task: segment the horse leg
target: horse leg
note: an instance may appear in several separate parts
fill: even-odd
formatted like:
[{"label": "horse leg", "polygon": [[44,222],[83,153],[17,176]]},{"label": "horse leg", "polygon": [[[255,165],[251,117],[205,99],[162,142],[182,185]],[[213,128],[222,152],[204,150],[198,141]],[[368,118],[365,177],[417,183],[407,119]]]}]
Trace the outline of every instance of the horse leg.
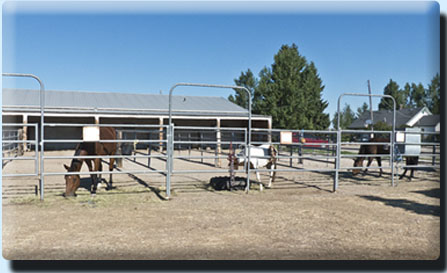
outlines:
[{"label": "horse leg", "polygon": [[260,175],[257,168],[255,169],[256,177],[260,186],[260,191],[263,191],[263,185],[261,181]]},{"label": "horse leg", "polygon": [[[91,159],[86,159],[85,161],[87,165],[90,172],[92,172],[93,171]],[[91,192],[92,194],[94,193],[93,190],[93,186],[95,183],[96,178],[96,174],[91,174],[90,177],[91,175],[92,184],[91,188]],[[96,192],[96,187],[95,190]]]},{"label": "horse leg", "polygon": [[379,168],[380,172],[379,177],[381,177],[383,173],[383,169],[380,167],[382,167],[381,162],[381,157],[377,157],[376,159],[380,168],[380,170]]},{"label": "horse leg", "polygon": [[[419,157],[415,157],[412,161],[413,164],[411,165],[416,165],[414,166],[418,165]],[[411,168],[411,172],[410,179],[411,182],[411,178],[415,178],[414,174],[415,170],[415,168]]]},{"label": "horse leg", "polygon": [[406,174],[408,169],[404,167],[404,171],[403,174],[398,178],[401,179],[404,177],[405,177]]},{"label": "horse leg", "polygon": [[[93,182],[91,192],[92,195],[96,195],[97,186],[98,182],[98,176],[95,174],[93,174],[92,177]],[[95,158],[94,161],[95,166],[94,171],[98,171],[103,168],[102,167],[101,160],[99,158]]]},{"label": "horse leg", "polygon": [[[102,183],[102,174],[98,174],[98,179],[97,188],[99,189],[101,187]],[[101,159],[98,159],[99,162],[99,166],[98,171],[102,172],[103,168],[102,170],[102,166]]]},{"label": "horse leg", "polygon": [[269,172],[269,182],[267,188],[271,188],[272,184],[272,183],[274,180],[276,174],[277,173],[272,170],[275,169],[276,169],[276,164],[271,163],[266,167],[268,168],[272,171]]},{"label": "horse leg", "polygon": [[[110,158],[109,167],[109,171],[112,172],[114,168],[114,164],[115,158]],[[112,189],[113,188],[112,183],[113,182],[112,179],[112,174],[110,173],[109,179],[109,183],[108,188]]]},{"label": "horse leg", "polygon": [[365,171],[364,170],[363,175],[366,175],[368,168],[371,164],[373,160],[373,159],[374,158],[370,157],[369,156],[368,161]]}]

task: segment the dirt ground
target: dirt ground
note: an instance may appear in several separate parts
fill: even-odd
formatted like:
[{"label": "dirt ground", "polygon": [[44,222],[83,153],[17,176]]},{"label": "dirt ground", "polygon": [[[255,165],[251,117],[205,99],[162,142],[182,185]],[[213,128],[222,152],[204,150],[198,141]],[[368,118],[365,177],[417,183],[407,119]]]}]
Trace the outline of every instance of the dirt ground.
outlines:
[{"label": "dirt ground", "polygon": [[[174,162],[174,170],[219,170],[223,173],[177,173],[172,176],[172,199],[165,202],[165,176],[158,174],[114,175],[114,190],[101,188],[95,197],[90,196],[88,175],[82,175],[82,186],[77,192],[79,197],[66,199],[61,196],[65,183],[62,175],[45,177],[45,199],[42,203],[34,193],[38,181],[30,178],[2,178],[3,204],[3,258],[10,259],[210,259],[337,260],[353,259],[406,260],[436,260],[440,253],[440,177],[437,171],[418,171],[411,183],[406,179],[396,181],[396,186],[392,188],[388,169],[380,179],[376,170],[365,176],[353,176],[349,173],[341,173],[338,191],[332,193],[333,173],[303,172],[301,168],[334,168],[330,163],[305,160],[304,164],[294,164],[296,172],[279,172],[272,188],[260,192],[255,184],[247,195],[244,191],[216,191],[206,185],[212,177],[228,175],[226,167],[214,168],[212,159],[190,161],[178,159]],[[14,161],[4,166],[3,173],[32,172],[35,165],[29,161]],[[63,164],[68,160],[45,160],[45,172],[64,172]],[[147,170],[145,158],[136,163],[126,159],[121,170]],[[154,158],[151,163],[152,170],[164,169],[164,161]],[[290,170],[288,160],[282,160],[278,168]],[[71,155],[72,151],[47,153],[51,155]],[[352,160],[346,160],[341,165],[352,166]],[[261,173],[262,181],[267,182],[267,173]],[[188,155],[184,150],[180,155]]]}]

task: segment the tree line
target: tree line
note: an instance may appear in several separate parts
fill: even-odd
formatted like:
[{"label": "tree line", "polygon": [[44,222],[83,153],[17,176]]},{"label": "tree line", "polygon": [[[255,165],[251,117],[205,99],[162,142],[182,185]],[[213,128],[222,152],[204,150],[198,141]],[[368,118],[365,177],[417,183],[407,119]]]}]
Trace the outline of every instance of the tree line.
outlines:
[{"label": "tree line", "polygon": [[[404,88],[400,88],[398,84],[391,79],[384,89],[384,95],[390,95],[396,100],[396,109],[415,108],[426,106],[434,114],[440,114],[440,77],[437,73],[425,89],[422,83],[417,84],[413,83],[405,83]],[[382,98],[379,104],[379,110],[393,110],[393,104],[391,100],[387,98]]]},{"label": "tree line", "polygon": [[[290,45],[283,45],[275,55],[273,64],[269,67],[265,66],[256,77],[250,69],[242,72],[238,78],[233,80],[236,85],[245,87],[249,90],[252,101],[252,113],[271,116],[274,128],[289,129],[323,130],[328,128],[331,122],[329,115],[324,113],[329,103],[321,98],[324,87],[322,80],[314,63],[300,54],[296,45]],[[411,108],[427,106],[433,114],[440,114],[440,78],[438,73],[426,89],[422,84],[406,83],[403,89],[391,79],[384,89],[384,94],[393,96],[396,101],[396,109]],[[357,118],[370,109],[366,102],[354,112],[347,103],[341,112],[340,128],[346,128]],[[235,89],[236,95],[230,95],[228,99],[244,108],[248,109],[248,100],[247,93],[242,90]],[[382,98],[379,104],[379,110],[386,109],[392,109],[393,105],[389,98]],[[336,112],[332,120],[333,128],[337,128],[337,117]]]}]

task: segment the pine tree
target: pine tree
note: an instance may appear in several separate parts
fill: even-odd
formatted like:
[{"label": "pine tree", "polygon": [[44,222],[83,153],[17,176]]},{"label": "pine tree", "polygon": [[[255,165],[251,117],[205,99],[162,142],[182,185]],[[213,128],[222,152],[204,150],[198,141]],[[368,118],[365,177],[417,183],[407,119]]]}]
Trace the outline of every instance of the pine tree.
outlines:
[{"label": "pine tree", "polygon": [[275,56],[271,69],[265,67],[259,74],[260,78],[259,83],[255,91],[254,100],[254,109],[256,113],[272,116],[273,124],[275,128],[304,129],[326,129],[329,125],[329,115],[322,113],[329,103],[322,100],[321,97],[324,87],[313,62],[309,64],[305,58],[299,54],[297,46],[293,43],[292,47],[284,44]]},{"label": "pine tree", "polygon": [[[396,110],[401,109],[406,105],[405,101],[406,97],[404,97],[404,92],[399,89],[399,85],[391,79],[387,85],[384,89],[384,94],[392,96],[395,100],[396,104]],[[379,104],[379,110],[393,110],[393,103],[391,99],[387,98],[382,98]]]},{"label": "pine tree", "polygon": [[369,111],[369,107],[367,103],[365,101],[360,108],[359,106],[357,109],[356,117],[358,118],[364,114],[365,113]]},{"label": "pine tree", "polygon": [[[340,114],[340,129],[344,129],[348,128],[348,126],[352,124],[356,117],[355,113],[351,110],[350,105],[346,104],[345,104],[343,109],[341,113]],[[332,120],[332,124],[334,129],[337,129],[337,125],[338,116],[336,112]]]},{"label": "pine tree", "polygon": [[428,102],[429,110],[434,114],[440,114],[440,78],[439,74],[436,74],[428,87],[427,92],[427,96],[429,99],[429,104]]},{"label": "pine tree", "polygon": [[425,90],[424,86],[420,83],[417,85],[414,83],[412,83],[411,86],[410,100],[410,104],[414,107],[422,107],[426,105],[427,103],[425,94]]},{"label": "pine tree", "polygon": [[410,93],[411,95],[411,85],[408,83],[406,83],[402,92],[405,99],[405,106],[402,108],[409,108],[413,107],[411,105]]},{"label": "pine tree", "polygon": [[[253,99],[254,89],[256,88],[257,84],[256,79],[250,69],[248,69],[246,73],[242,72],[238,79],[234,79],[234,83],[238,86],[246,87],[249,91]],[[228,97],[229,101],[230,101],[246,109],[248,109],[248,102],[249,104],[248,96],[246,92],[246,91],[239,89],[234,89],[236,93],[235,96],[231,95]]]}]

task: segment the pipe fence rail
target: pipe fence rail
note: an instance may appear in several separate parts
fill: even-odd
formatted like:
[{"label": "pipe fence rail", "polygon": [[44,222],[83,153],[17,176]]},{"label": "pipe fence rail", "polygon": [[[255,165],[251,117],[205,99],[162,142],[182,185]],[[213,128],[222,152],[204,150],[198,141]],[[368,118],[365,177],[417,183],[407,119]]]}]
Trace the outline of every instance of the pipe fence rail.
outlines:
[{"label": "pipe fence rail", "polygon": [[[366,167],[357,167],[338,164],[336,160],[377,157],[383,158],[387,163],[381,166],[368,166],[372,170],[397,168],[397,175],[400,169],[417,169],[424,170],[440,168],[440,134],[436,132],[414,132],[396,131],[395,134],[418,134],[422,136],[422,142],[406,141],[397,141],[394,146],[421,146],[420,154],[400,153],[392,154],[392,142],[373,142],[360,140],[362,134],[380,134],[391,140],[392,131],[346,130],[335,131],[325,130],[296,130],[251,128],[252,143],[248,143],[248,128],[207,127],[187,126],[121,124],[96,124],[44,123],[46,138],[42,140],[42,158],[38,157],[38,124],[3,124],[3,128],[19,130],[25,126],[33,129],[28,131],[27,140],[6,138],[2,139],[2,146],[12,143],[20,145],[28,145],[28,151],[22,156],[4,156],[2,160],[33,160],[35,168],[33,173],[3,173],[3,177],[24,176],[36,176],[43,180],[49,176],[107,174],[128,174],[165,175],[166,190],[170,189],[167,179],[167,175],[229,173],[228,165],[229,146],[244,159],[244,166],[234,173],[248,175],[247,170],[249,159],[247,153],[239,153],[248,147],[266,144],[272,145],[278,149],[277,169],[260,169],[251,171],[262,173],[267,172],[285,173],[314,172],[328,173],[347,172],[356,169],[365,169]],[[117,128],[117,140],[99,140],[100,143],[116,143],[118,153],[114,155],[95,156],[91,155],[55,155],[50,153],[56,148],[46,145],[75,145],[84,142],[81,135],[68,139],[51,137],[50,128],[64,128],[75,127],[80,128],[86,126],[109,127]],[[115,168],[111,171],[88,171],[68,172],[43,169],[40,173],[38,166],[46,162],[58,160],[67,164],[74,159],[97,159],[105,160],[113,158],[117,160]],[[375,155],[359,153],[361,145],[380,145],[389,147],[386,154]],[[404,165],[405,158],[418,156],[420,160],[418,165]],[[130,166],[135,163],[137,168],[120,168],[118,160],[127,160]],[[288,133],[292,135],[292,141],[286,144],[281,141],[281,133]],[[269,159],[269,156],[251,155],[250,159]],[[158,160],[164,167],[155,167],[153,160]],[[335,141],[339,133],[341,137],[339,144]],[[123,151],[126,146],[132,147],[129,151]],[[317,164],[306,166],[307,161]],[[163,151],[159,151],[159,147],[164,147]],[[173,149],[167,149],[172,144]],[[27,153],[33,153],[32,157]]]}]

